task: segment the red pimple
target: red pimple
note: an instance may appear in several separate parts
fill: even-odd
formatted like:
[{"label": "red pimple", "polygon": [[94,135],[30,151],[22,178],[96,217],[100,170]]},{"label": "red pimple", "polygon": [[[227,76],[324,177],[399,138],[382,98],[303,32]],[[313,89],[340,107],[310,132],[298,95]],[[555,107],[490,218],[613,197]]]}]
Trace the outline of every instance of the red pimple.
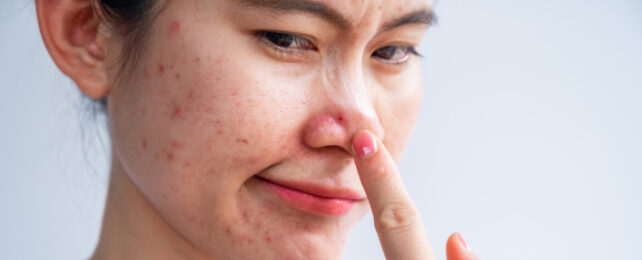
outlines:
[{"label": "red pimple", "polygon": [[166,156],[169,161],[172,161],[174,158],[174,154],[172,153],[168,153]]},{"label": "red pimple", "polygon": [[173,109],[171,114],[171,118],[173,119],[176,118],[181,115],[182,110],[179,106],[175,105],[174,104]]},{"label": "red pimple", "polygon": [[171,142],[171,146],[175,148],[181,148],[182,146],[182,144],[175,140],[172,140]]},{"label": "red pimple", "polygon": [[164,65],[159,63],[158,66],[158,73],[162,75],[163,73],[164,75],[165,69]]},{"label": "red pimple", "polygon": [[177,20],[175,20],[171,22],[169,30],[171,36],[172,35],[177,34],[180,30],[182,24],[181,21]]},{"label": "red pimple", "polygon": [[337,117],[337,121],[340,122],[342,122],[344,119],[343,115],[341,114],[340,113]]},{"label": "red pimple", "polygon": [[194,60],[194,62],[198,64],[199,63],[200,63],[201,58],[199,57],[195,57]]},{"label": "red pimple", "polygon": [[147,144],[146,140],[143,140],[141,144],[142,148],[145,149],[147,148]]},{"label": "red pimple", "polygon": [[180,79],[181,75],[178,73],[176,73],[175,76],[176,79]]}]

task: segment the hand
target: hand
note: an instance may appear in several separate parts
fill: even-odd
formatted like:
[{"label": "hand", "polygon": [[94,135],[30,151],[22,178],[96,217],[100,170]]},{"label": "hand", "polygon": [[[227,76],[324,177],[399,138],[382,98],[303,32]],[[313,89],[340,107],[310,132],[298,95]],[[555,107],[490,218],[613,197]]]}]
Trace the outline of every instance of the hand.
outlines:
[{"label": "hand", "polygon": [[[405,189],[399,174],[396,164],[382,142],[371,133],[367,131],[362,131],[354,135],[352,143],[355,152],[355,161],[362,185],[363,185],[371,207],[374,218],[375,227],[385,255],[387,259],[436,259],[426,235],[421,217]],[[478,260],[459,233],[454,233],[449,237],[446,248],[448,260]]]}]

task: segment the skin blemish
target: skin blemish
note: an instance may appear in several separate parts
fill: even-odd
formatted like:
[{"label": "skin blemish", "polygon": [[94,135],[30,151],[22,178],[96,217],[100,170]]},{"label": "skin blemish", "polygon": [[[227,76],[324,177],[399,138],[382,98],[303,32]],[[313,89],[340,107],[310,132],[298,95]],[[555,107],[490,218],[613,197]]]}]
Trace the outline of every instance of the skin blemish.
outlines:
[{"label": "skin blemish", "polygon": [[182,144],[175,140],[172,140],[171,142],[171,146],[175,148],[181,148],[182,146]]},{"label": "skin blemish", "polygon": [[180,116],[182,112],[182,110],[179,106],[174,104],[173,107],[171,114],[171,118],[174,119]]},{"label": "skin blemish", "polygon": [[173,161],[174,157],[174,154],[172,153],[167,153],[166,157],[169,161]]},{"label": "skin blemish", "polygon": [[339,122],[343,122],[344,118],[342,114],[339,114],[337,117],[337,121]]},{"label": "skin blemish", "polygon": [[181,28],[182,24],[180,20],[173,20],[170,25],[169,31],[170,35],[174,35],[178,34]]},{"label": "skin blemish", "polygon": [[237,138],[236,141],[238,143],[242,143],[247,145],[249,143],[247,139],[243,138]]},{"label": "skin blemish", "polygon": [[176,79],[180,79],[181,75],[178,73],[176,73],[175,76]]},{"label": "skin blemish", "polygon": [[265,241],[268,243],[270,243],[272,240],[271,235],[268,233],[266,233],[265,237]]},{"label": "skin blemish", "polygon": [[163,75],[165,71],[165,67],[164,65],[159,63],[158,66],[158,73],[161,75]]},{"label": "skin blemish", "polygon": [[199,57],[195,57],[194,60],[195,63],[200,64],[201,58]]},{"label": "skin blemish", "polygon": [[402,12],[403,11],[403,7],[404,6],[401,5],[397,6],[397,10],[398,12]]},{"label": "skin blemish", "polygon": [[145,149],[147,148],[147,141],[145,140],[144,139],[141,143],[142,148]]}]

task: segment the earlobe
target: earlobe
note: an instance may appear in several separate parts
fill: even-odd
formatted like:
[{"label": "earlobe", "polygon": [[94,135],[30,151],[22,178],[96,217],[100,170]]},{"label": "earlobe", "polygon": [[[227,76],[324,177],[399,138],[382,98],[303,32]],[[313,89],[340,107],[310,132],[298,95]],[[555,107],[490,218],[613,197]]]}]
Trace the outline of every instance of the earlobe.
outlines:
[{"label": "earlobe", "polygon": [[90,0],[36,0],[36,8],[39,26],[42,38],[50,55],[59,69],[73,80],[81,91],[86,95],[98,100],[108,94],[109,90],[102,41],[104,37],[99,30],[99,20],[92,7]]}]

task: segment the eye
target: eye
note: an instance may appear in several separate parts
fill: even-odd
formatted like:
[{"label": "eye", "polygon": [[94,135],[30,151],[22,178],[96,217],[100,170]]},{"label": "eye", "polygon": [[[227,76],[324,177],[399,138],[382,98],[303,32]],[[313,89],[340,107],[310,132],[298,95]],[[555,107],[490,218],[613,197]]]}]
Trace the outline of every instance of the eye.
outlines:
[{"label": "eye", "polygon": [[294,49],[311,50],[315,50],[316,48],[310,41],[302,37],[293,34],[278,32],[266,31],[262,31],[257,33],[257,38],[264,39],[271,44],[280,49]]},{"label": "eye", "polygon": [[420,56],[418,52],[416,51],[414,47],[410,46],[385,46],[374,51],[372,56],[385,62],[386,63],[391,63],[395,64],[402,63],[408,60],[410,54]]}]

